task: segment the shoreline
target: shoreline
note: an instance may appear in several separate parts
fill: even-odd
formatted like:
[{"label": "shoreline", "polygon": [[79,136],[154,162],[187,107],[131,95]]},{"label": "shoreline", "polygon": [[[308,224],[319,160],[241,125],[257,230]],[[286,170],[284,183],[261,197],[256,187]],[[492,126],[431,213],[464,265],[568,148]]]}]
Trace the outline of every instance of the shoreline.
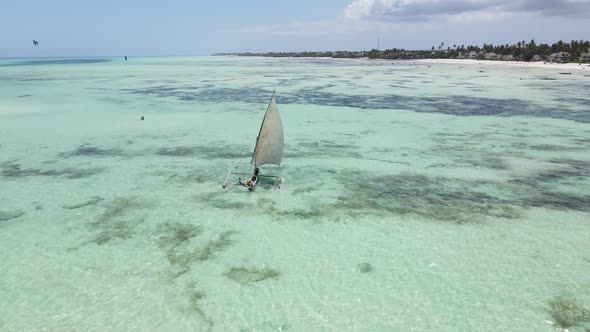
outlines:
[{"label": "shoreline", "polygon": [[372,59],[367,57],[345,58],[319,57],[278,57],[255,55],[250,56],[236,55],[211,55],[214,56],[244,58],[282,59],[295,60],[327,60],[378,63],[427,65],[429,64],[436,65],[466,65],[471,66],[475,65],[486,66],[512,67],[531,68],[572,70],[587,71],[590,76],[590,63],[565,63],[545,62],[541,61],[537,62],[513,61],[489,60],[463,59],[382,59],[376,58]]},{"label": "shoreline", "polygon": [[563,63],[541,62],[543,61],[536,62],[510,61],[477,60],[476,60],[472,59],[421,59],[417,60],[409,60],[421,64],[441,64],[464,65],[473,65],[496,66],[516,67],[527,68],[563,69],[568,70],[582,70],[586,71],[587,69],[590,75],[590,64],[586,63],[581,64],[573,63]]}]

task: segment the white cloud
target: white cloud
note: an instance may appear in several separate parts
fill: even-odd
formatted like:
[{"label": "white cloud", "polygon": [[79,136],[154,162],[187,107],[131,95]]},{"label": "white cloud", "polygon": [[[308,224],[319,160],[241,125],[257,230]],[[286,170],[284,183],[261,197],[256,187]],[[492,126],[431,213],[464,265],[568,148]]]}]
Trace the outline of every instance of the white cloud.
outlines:
[{"label": "white cloud", "polygon": [[351,4],[334,17],[323,20],[307,21],[302,20],[271,25],[251,25],[222,31],[245,43],[238,50],[248,49],[255,51],[268,50],[272,51],[285,50],[369,49],[376,46],[376,39],[380,36],[381,48],[390,48],[425,49],[444,41],[449,45],[455,44],[511,43],[515,40],[529,39],[551,43],[557,40],[586,39],[587,32],[582,28],[590,24],[590,0],[410,0],[350,0]]},{"label": "white cloud", "polygon": [[511,13],[528,13],[549,16],[580,17],[590,16],[590,0],[354,0],[344,11],[344,16],[350,19],[359,20],[395,21],[399,22],[408,21],[424,21],[438,16],[461,15],[473,13],[486,13],[490,14]]}]

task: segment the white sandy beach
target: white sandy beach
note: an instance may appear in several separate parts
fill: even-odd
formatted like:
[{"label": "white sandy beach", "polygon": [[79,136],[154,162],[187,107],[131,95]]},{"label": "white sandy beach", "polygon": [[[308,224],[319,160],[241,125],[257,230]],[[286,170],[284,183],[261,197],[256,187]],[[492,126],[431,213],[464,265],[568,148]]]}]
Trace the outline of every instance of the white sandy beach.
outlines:
[{"label": "white sandy beach", "polygon": [[461,59],[421,59],[419,60],[407,60],[420,64],[446,64],[469,65],[501,66],[522,67],[556,69],[560,69],[565,71],[578,70],[588,70],[590,74],[590,64],[560,63],[538,62],[501,61],[483,60]]},{"label": "white sandy beach", "polygon": [[486,66],[509,67],[537,68],[552,69],[558,69],[564,72],[568,72],[573,70],[586,71],[590,74],[590,63],[584,63],[580,64],[576,63],[535,62],[509,61],[478,60],[472,59],[369,59],[368,57],[356,58],[340,58],[318,57],[287,57],[283,58],[279,57],[271,57],[253,56],[250,58],[270,58],[281,59],[306,60],[329,60],[331,59],[341,61],[365,61],[381,63],[391,63],[425,65],[432,64],[457,65],[473,65]]}]

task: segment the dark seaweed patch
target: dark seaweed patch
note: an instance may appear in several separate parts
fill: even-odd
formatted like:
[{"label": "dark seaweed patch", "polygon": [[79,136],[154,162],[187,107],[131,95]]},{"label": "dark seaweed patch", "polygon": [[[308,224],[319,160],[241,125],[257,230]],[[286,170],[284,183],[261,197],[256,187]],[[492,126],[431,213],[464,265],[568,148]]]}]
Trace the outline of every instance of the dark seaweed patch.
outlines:
[{"label": "dark seaweed patch", "polygon": [[102,232],[92,239],[83,243],[82,245],[91,244],[89,243],[94,243],[98,245],[102,245],[107,243],[107,242],[111,240],[111,235],[106,232]]},{"label": "dark seaweed patch", "polygon": [[579,98],[569,97],[571,98],[566,98],[560,97],[562,98],[557,98],[556,101],[564,102],[574,104],[576,104],[583,107],[588,107],[589,104],[590,106],[590,99]]},{"label": "dark seaweed patch", "polygon": [[98,168],[79,169],[69,168],[58,170],[43,170],[31,168],[27,169],[21,168],[21,164],[11,161],[0,163],[0,175],[10,178],[17,178],[35,176],[66,177],[64,178],[73,179],[86,178],[99,173],[104,169]]},{"label": "dark seaweed patch", "polygon": [[[337,106],[367,109],[406,109],[418,112],[435,113],[440,113],[461,116],[524,116],[545,117],[572,120],[582,122],[590,122],[590,114],[586,111],[562,108],[555,108],[539,105],[518,99],[501,99],[467,96],[427,97],[419,97],[395,95],[383,95],[379,96],[365,95],[345,95],[330,93],[317,88],[306,88],[290,93],[283,93],[278,97],[281,104],[307,104],[327,106]],[[140,89],[127,89],[126,92],[134,94],[153,95],[159,97],[173,97],[183,101],[228,102],[265,103],[272,91],[258,88],[236,89],[201,89],[197,91],[183,87],[161,85],[159,86]]]},{"label": "dark seaweed patch", "polygon": [[276,270],[271,268],[265,267],[261,268],[251,267],[233,267],[223,275],[234,281],[243,285],[251,285],[258,282],[268,279],[275,279],[279,277],[280,273]]},{"label": "dark seaweed patch", "polygon": [[389,109],[408,109],[418,112],[439,113],[462,116],[520,116],[524,115],[562,118],[586,122],[590,122],[590,116],[584,112],[575,112],[571,114],[565,111],[536,106],[523,100],[513,99],[499,99],[463,96],[435,97],[413,97],[392,95],[388,96],[347,96],[337,95],[315,90],[308,90],[299,92],[300,97],[293,100],[285,96],[283,103],[294,102],[304,104],[318,104],[332,106],[345,106],[358,108]]},{"label": "dark seaweed patch", "polygon": [[524,206],[543,207],[557,209],[566,209],[586,212],[590,212],[590,195],[582,194],[565,193],[555,190],[554,186],[561,183],[569,184],[575,186],[577,183],[586,179],[590,176],[590,162],[579,160],[560,158],[562,159],[553,159],[549,161],[561,167],[541,172],[528,177],[511,180],[508,182],[519,186],[515,189],[520,193],[519,203]]},{"label": "dark seaweed patch", "polygon": [[340,177],[350,190],[340,197],[337,204],[342,210],[385,212],[403,215],[414,214],[433,220],[451,221],[460,223],[476,221],[482,216],[514,219],[519,215],[510,201],[492,196],[486,193],[491,188],[497,184],[480,181],[468,181],[439,177],[428,177],[412,174],[404,174],[385,177],[373,177],[368,174],[343,172]]},{"label": "dark seaweed patch", "polygon": [[133,209],[140,207],[140,204],[135,201],[135,198],[117,198],[108,204],[106,210],[101,214],[97,218],[93,225],[97,231],[95,235],[84,241],[77,246],[69,248],[69,250],[76,250],[83,246],[91,244],[103,245],[115,239],[131,239],[135,234],[135,228],[140,224],[144,222],[145,218],[141,217],[126,217],[126,213]]},{"label": "dark seaweed patch", "polygon": [[181,223],[175,222],[177,223],[166,223],[162,226],[163,230],[163,234],[160,238],[160,243],[162,247],[166,248],[173,249],[181,245],[195,237],[202,234],[203,230],[201,226],[190,224]]},{"label": "dark seaweed patch", "polygon": [[557,297],[552,299],[548,303],[549,306],[548,311],[549,313],[560,327],[566,329],[571,327],[580,326],[585,323],[590,323],[590,310],[576,301],[575,299],[562,297]]},{"label": "dark seaweed patch", "polygon": [[202,204],[224,210],[242,211],[241,213],[257,215],[261,214],[273,217],[274,220],[285,220],[285,218],[292,218],[313,221],[319,220],[320,217],[326,216],[326,212],[332,207],[330,204],[321,206],[313,203],[304,209],[300,208],[285,210],[278,208],[275,201],[266,199],[258,199],[254,208],[251,202],[239,202],[222,198],[223,193],[219,194],[211,194],[201,195],[197,197],[198,201]]},{"label": "dark seaweed patch", "polygon": [[554,191],[550,191],[541,191],[537,194],[522,199],[529,206],[550,208],[564,210],[573,210],[577,211],[590,212],[590,195],[577,195]]},{"label": "dark seaweed patch", "polygon": [[397,164],[409,166],[412,165],[408,162],[392,161],[388,160],[373,158],[363,158],[366,160],[370,160],[382,162],[392,164]]},{"label": "dark seaweed patch", "polygon": [[85,145],[81,145],[74,150],[70,152],[62,153],[59,154],[60,157],[65,158],[84,156],[85,157],[102,157],[121,156],[125,155],[121,149],[104,149],[96,147]]},{"label": "dark seaweed patch", "polygon": [[126,240],[132,238],[135,234],[135,228],[140,224],[144,222],[144,218],[136,218],[125,220],[119,219],[110,221],[108,224],[99,225],[99,232],[94,236],[90,237],[90,239],[84,241],[75,247],[68,248],[68,250],[76,250],[83,246],[90,245],[88,244],[104,245],[112,240],[119,239]]},{"label": "dark seaweed patch", "polygon": [[[520,216],[519,208],[539,207],[559,210],[590,211],[590,195],[560,192],[554,185],[561,183],[574,185],[590,176],[590,162],[563,158],[549,160],[558,167],[527,177],[519,178],[503,182],[477,180],[473,181],[454,178],[425,176],[411,173],[385,176],[374,176],[362,171],[350,171],[332,172],[322,169],[305,168],[292,171],[299,173],[309,172],[308,177],[334,177],[342,183],[344,190],[334,203],[310,202],[306,207],[287,210],[280,209],[273,200],[258,200],[255,209],[247,209],[247,213],[268,215],[277,220],[292,218],[311,221],[328,220],[341,220],[342,215],[354,217],[369,213],[377,214],[415,215],[431,220],[450,221],[460,223],[475,221],[481,221],[485,218],[499,218],[514,219]],[[252,203],[225,199],[222,194],[199,196],[200,203],[226,210],[243,210]],[[502,159],[492,157],[463,161],[467,165],[474,165],[503,170],[509,168]],[[293,188],[292,194],[296,195],[308,193],[314,188],[307,185]]]},{"label": "dark seaweed patch", "polygon": [[166,256],[172,267],[174,277],[178,277],[190,271],[191,265],[192,263],[205,261],[212,258],[217,254],[225,250],[235,242],[231,237],[237,232],[234,231],[227,231],[222,233],[216,238],[192,250],[188,248],[180,249],[173,247],[168,250]]},{"label": "dark seaweed patch", "polygon": [[209,159],[230,159],[243,158],[251,155],[250,148],[239,146],[223,146],[223,147],[211,145],[207,145],[205,146],[185,146],[166,148],[162,148],[156,151],[156,155],[175,157],[199,157]]},{"label": "dark seaweed patch", "polygon": [[470,163],[475,166],[485,167],[490,169],[499,170],[507,170],[509,169],[509,165],[502,159],[498,157],[483,157],[474,161],[469,159],[468,163]]},{"label": "dark seaweed patch", "polygon": [[367,273],[372,272],[374,268],[373,267],[370,263],[365,262],[363,263],[358,264],[357,269],[358,267],[359,272],[363,273]]},{"label": "dark seaweed patch", "polygon": [[87,201],[75,204],[67,205],[63,205],[62,208],[67,209],[76,209],[92,205],[94,205],[103,200],[105,200],[101,197],[95,196],[93,197],[92,197],[88,200]]},{"label": "dark seaweed patch", "polygon": [[204,292],[197,289],[194,283],[189,283],[186,287],[185,292],[188,296],[190,305],[192,310],[200,320],[202,320],[206,325],[206,330],[209,331],[214,327],[214,323],[205,313],[200,303],[206,296]]},{"label": "dark seaweed patch", "polygon": [[[434,220],[451,221],[459,223],[483,220],[482,217],[488,217],[514,219],[520,216],[516,209],[521,202],[497,197],[486,193],[500,191],[504,197],[514,197],[512,186],[482,181],[469,181],[440,177],[428,177],[412,174],[406,174],[387,176],[373,176],[361,171],[347,171],[332,175],[342,182],[343,187],[346,188],[334,203],[311,202],[304,209],[300,208],[285,210],[278,208],[273,200],[258,200],[255,209],[248,209],[249,213],[269,215],[278,220],[290,218],[312,221],[319,221],[326,218],[337,221],[343,216],[357,217],[368,214],[380,214],[415,215]],[[247,203],[229,201],[218,195],[209,195],[200,199],[202,204],[213,205],[221,209],[242,210]],[[330,176],[328,172],[321,176]]]},{"label": "dark seaweed patch", "polygon": [[574,142],[578,145],[585,145],[590,144],[590,138],[576,138],[578,139],[574,139]]},{"label": "dark seaweed patch", "polygon": [[0,221],[5,221],[17,218],[23,215],[25,212],[21,210],[16,210],[12,211],[0,211]]},{"label": "dark seaweed patch", "polygon": [[[523,157],[523,153],[519,153],[507,151],[499,152],[490,151],[480,146],[480,140],[484,137],[488,140],[496,140],[500,141],[503,138],[496,138],[496,132],[482,132],[478,134],[469,136],[465,135],[445,135],[444,133],[431,135],[435,145],[423,153],[428,156],[440,156],[445,159],[451,159],[453,162],[433,165],[427,167],[447,167],[451,166],[458,167],[478,167],[487,168],[495,170],[506,170],[510,169],[510,165],[506,160],[507,156]],[[528,149],[528,145],[522,148]],[[512,145],[509,147],[513,148],[516,146]]]},{"label": "dark seaweed patch", "polygon": [[440,163],[427,166],[427,168],[446,167],[482,167],[491,169],[496,170],[508,170],[509,166],[504,160],[498,157],[494,157],[488,156],[486,157],[482,156],[479,158],[457,158],[451,163]]},{"label": "dark seaweed patch", "polygon": [[537,190],[542,190],[547,188],[547,186],[561,182],[568,182],[584,180],[585,178],[590,177],[590,162],[588,161],[563,158],[555,158],[548,161],[559,166],[558,168],[537,173],[537,174],[526,178],[511,180],[511,182],[518,183],[524,186],[532,187]]},{"label": "dark seaweed patch", "polygon": [[193,252],[198,260],[206,260],[214,257],[217,253],[225,250],[235,242],[232,238],[232,236],[237,233],[234,231],[227,231],[220,234],[214,239],[210,241],[206,244]]},{"label": "dark seaweed patch", "polygon": [[555,158],[548,160],[552,163],[557,164],[561,164],[566,165],[575,172],[577,173],[577,176],[590,176],[590,161],[573,159],[565,158]]},{"label": "dark seaweed patch", "polygon": [[104,232],[109,235],[109,237],[117,238],[122,239],[128,239],[132,238],[135,234],[135,228],[140,224],[144,222],[144,218],[132,218],[134,219],[122,220],[120,219],[112,221],[106,226]]},{"label": "dark seaweed patch", "polygon": [[544,151],[553,151],[557,152],[562,151],[572,151],[579,150],[579,148],[570,147],[566,146],[551,144],[541,144],[537,145],[532,145],[528,147],[535,150]]},{"label": "dark seaweed patch", "polygon": [[312,206],[307,209],[280,210],[274,209],[275,215],[286,217],[293,217],[297,219],[307,220],[310,221],[314,221],[319,220],[319,218],[326,215],[325,211],[320,208],[316,206]]},{"label": "dark seaweed patch", "polygon": [[136,198],[117,198],[111,202],[108,206],[106,210],[96,219],[95,224],[105,224],[111,221],[113,218],[118,217],[127,212],[131,209],[139,207],[139,205],[136,201],[135,202]]}]

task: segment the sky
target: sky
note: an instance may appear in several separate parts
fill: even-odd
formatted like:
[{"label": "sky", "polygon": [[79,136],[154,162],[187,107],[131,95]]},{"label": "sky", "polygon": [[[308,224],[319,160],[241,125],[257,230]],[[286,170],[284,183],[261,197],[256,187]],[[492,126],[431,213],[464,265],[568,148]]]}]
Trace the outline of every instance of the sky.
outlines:
[{"label": "sky", "polygon": [[[377,38],[381,48],[430,49],[432,45],[475,44],[504,44],[533,39],[538,43],[590,39],[590,0],[289,0],[218,0],[214,1],[182,0],[157,1],[153,0],[102,0],[98,1],[78,0],[7,0],[0,5],[0,57],[103,56],[205,55],[222,52],[312,51],[329,50],[369,50],[377,47]],[[39,46],[33,46],[32,39],[39,41]]]}]

